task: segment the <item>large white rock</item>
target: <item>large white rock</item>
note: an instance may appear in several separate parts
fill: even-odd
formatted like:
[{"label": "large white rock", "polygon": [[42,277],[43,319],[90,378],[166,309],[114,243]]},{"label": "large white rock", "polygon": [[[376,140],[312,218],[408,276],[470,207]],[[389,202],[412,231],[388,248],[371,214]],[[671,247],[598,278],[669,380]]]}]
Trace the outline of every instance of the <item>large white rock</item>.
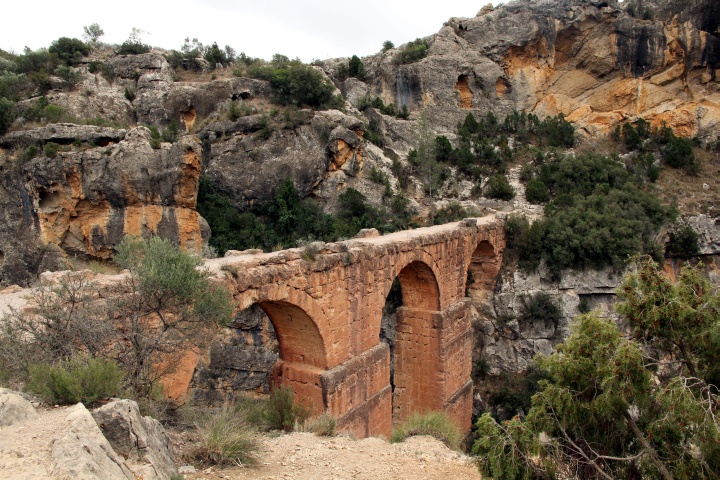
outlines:
[{"label": "large white rock", "polygon": [[53,478],[60,480],[110,480],[121,479],[136,480],[135,476],[125,464],[123,460],[114,450],[105,437],[90,413],[80,402],[70,410],[67,419],[70,423],[68,427],[61,432],[53,439],[51,451],[52,465],[51,471]]},{"label": "large white rock", "polygon": [[10,390],[4,388],[0,388],[0,427],[8,426],[20,423],[26,423],[37,418],[38,415],[33,405],[19,394]]}]

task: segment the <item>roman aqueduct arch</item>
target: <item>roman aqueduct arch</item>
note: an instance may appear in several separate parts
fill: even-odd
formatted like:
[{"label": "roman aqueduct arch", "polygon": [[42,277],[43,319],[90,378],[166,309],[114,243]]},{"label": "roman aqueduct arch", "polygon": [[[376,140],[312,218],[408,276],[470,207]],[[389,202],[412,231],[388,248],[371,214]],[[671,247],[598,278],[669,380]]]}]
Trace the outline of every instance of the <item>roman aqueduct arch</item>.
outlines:
[{"label": "roman aqueduct arch", "polygon": [[[467,288],[480,295],[494,284],[504,246],[503,221],[492,216],[380,236],[369,236],[327,245],[311,260],[299,249],[263,254],[242,254],[209,261],[206,265],[232,289],[239,311],[256,303],[266,312],[275,329],[280,349],[280,359],[273,369],[273,381],[285,383],[312,405],[316,413],[325,412],[338,419],[338,427],[360,437],[391,434],[392,422],[402,420],[414,412],[444,409],[463,430],[470,427],[472,403],[471,363],[472,333],[468,311],[469,300],[465,296],[468,270],[474,282]],[[402,306],[398,309],[394,358],[394,394],[390,382],[390,347],[380,340],[382,313],[386,298],[396,277],[401,284]]]}]

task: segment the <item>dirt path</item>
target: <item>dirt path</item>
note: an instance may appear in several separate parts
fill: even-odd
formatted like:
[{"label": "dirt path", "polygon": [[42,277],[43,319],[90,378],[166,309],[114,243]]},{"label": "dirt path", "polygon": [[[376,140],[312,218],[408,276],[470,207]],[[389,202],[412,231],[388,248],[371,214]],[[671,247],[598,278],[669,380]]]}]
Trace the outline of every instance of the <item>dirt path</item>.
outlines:
[{"label": "dirt path", "polygon": [[476,467],[472,464],[470,458],[450,450],[432,437],[412,437],[402,443],[392,444],[377,438],[357,440],[342,436],[333,438],[319,437],[309,433],[294,433],[264,440],[265,450],[257,467],[247,468],[238,467],[221,470],[210,469],[184,476],[188,480],[242,479],[265,480],[350,480],[413,480],[436,479],[441,480],[464,479],[482,479]]},{"label": "dirt path", "polygon": [[0,428],[0,478],[18,480],[50,479],[51,457],[51,443],[54,437],[67,426],[68,407],[60,408],[38,409],[38,418],[24,425],[16,425]]}]

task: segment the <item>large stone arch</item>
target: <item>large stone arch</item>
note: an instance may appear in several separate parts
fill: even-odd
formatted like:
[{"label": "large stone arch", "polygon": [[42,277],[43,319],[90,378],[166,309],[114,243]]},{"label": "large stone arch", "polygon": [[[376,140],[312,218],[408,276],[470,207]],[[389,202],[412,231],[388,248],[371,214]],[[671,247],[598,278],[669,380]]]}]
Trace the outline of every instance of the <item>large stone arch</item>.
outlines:
[{"label": "large stone arch", "polygon": [[323,311],[316,301],[305,292],[295,288],[272,285],[267,288],[246,291],[239,294],[238,308],[242,310],[254,304],[258,304],[269,317],[278,338],[281,359],[285,361],[310,365],[323,369],[333,366],[328,350],[330,324]]},{"label": "large stone arch", "polygon": [[328,365],[325,347],[317,325],[305,310],[291,303],[283,301],[263,301],[257,303],[268,316],[274,328],[280,349],[280,360],[288,362],[311,365],[319,368],[326,369]]},{"label": "large stone arch", "polygon": [[[437,390],[437,373],[440,369],[439,347],[440,333],[435,320],[441,307],[440,287],[432,259],[427,263],[420,259],[421,255],[413,255],[397,265],[392,280],[399,279],[403,305],[396,311],[395,339],[394,346],[391,350],[391,367],[389,381],[392,386],[392,421],[397,422],[405,420],[413,413],[441,409],[432,390]],[[386,297],[392,287],[392,282],[386,288]]]},{"label": "large stone arch", "polygon": [[323,413],[328,405],[323,389],[322,377],[330,365],[327,347],[329,323],[321,308],[317,304],[307,293],[291,287],[276,285],[271,285],[258,290],[242,292],[239,305],[242,309],[257,303],[267,315],[274,328],[280,349],[280,359],[273,368],[271,376],[271,385],[289,385],[298,397],[316,414]]}]

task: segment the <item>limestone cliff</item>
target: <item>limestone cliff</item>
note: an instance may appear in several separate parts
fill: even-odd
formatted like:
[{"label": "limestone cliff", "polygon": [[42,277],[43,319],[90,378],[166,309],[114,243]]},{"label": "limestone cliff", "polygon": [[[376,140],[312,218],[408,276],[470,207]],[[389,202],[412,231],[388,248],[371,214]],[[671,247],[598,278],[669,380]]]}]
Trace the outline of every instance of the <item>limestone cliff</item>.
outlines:
[{"label": "limestone cliff", "polygon": [[[2,216],[7,220],[4,233],[0,238],[0,249],[15,257],[32,243],[60,246],[66,253],[103,259],[111,258],[115,247],[126,234],[157,234],[172,240],[190,251],[199,252],[202,248],[205,223],[195,210],[199,177],[202,165],[201,144],[195,137],[184,137],[174,144],[164,143],[157,149],[152,148],[150,132],[147,128],[139,127],[129,131],[63,124],[33,130],[13,133],[3,139],[4,146],[27,145],[36,141],[41,144],[52,140],[59,145],[83,138],[97,147],[66,147],[52,157],[41,155],[25,163],[19,158],[7,158],[3,164]],[[26,265],[30,271],[34,265]]]},{"label": "limestone cliff", "polygon": [[620,121],[641,116],[658,125],[665,121],[682,136],[716,137],[720,118],[720,85],[716,72],[719,65],[720,39],[718,35],[719,10],[715,0],[642,2],[648,10],[637,14],[648,19],[634,18],[626,12],[628,6],[614,1],[591,0],[535,1],[517,0],[495,9],[485,8],[475,18],[451,18],[438,33],[427,38],[429,45],[428,56],[416,63],[397,65],[398,49],[392,49],[365,59],[365,84],[359,86],[356,79],[346,80],[341,87],[351,101],[363,95],[379,96],[387,103],[408,107],[411,111],[426,110],[436,128],[449,131],[470,111],[485,113],[491,109],[501,118],[513,110],[527,110],[542,116],[561,113],[589,136],[606,133]]}]

